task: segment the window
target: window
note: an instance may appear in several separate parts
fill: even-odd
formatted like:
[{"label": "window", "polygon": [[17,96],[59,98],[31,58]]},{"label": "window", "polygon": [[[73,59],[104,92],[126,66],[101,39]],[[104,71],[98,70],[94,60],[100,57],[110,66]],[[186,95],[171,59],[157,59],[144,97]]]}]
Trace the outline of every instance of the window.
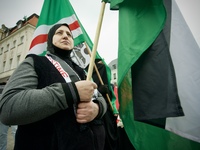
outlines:
[{"label": "window", "polygon": [[24,40],[24,36],[23,35],[20,39],[20,44],[22,44]]},{"label": "window", "polygon": [[8,44],[7,43],[7,47],[5,51],[5,52],[9,51],[9,49],[10,45]]},{"label": "window", "polygon": [[10,62],[10,66],[11,68],[12,64],[13,59],[11,57]]},{"label": "window", "polygon": [[113,76],[114,79],[116,79],[116,73],[114,73]]},{"label": "window", "polygon": [[3,53],[3,47],[1,47],[0,55],[1,54]]},{"label": "window", "polygon": [[12,48],[15,48],[16,44],[16,40],[14,40],[13,43]]},{"label": "window", "polygon": [[115,64],[112,66],[114,70],[115,68],[116,70],[116,64]]},{"label": "window", "polygon": [[4,61],[3,64],[3,72],[5,69],[6,61]]},{"label": "window", "polygon": [[18,30],[20,27],[21,29],[22,24],[20,21],[20,24],[17,25]]},{"label": "window", "polygon": [[19,65],[20,61],[20,55],[18,55],[17,58],[17,67]]},{"label": "window", "polygon": [[9,34],[9,32],[6,32],[6,38]]},{"label": "window", "polygon": [[17,25],[17,27],[18,29],[22,27],[23,22],[24,21],[20,20],[16,23]]}]

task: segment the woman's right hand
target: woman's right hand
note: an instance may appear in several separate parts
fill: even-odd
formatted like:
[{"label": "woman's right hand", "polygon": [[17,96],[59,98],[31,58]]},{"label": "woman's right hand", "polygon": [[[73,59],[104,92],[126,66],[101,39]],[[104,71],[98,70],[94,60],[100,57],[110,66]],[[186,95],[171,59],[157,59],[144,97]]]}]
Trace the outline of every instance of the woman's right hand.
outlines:
[{"label": "woman's right hand", "polygon": [[92,98],[94,93],[94,90],[98,88],[97,87],[96,83],[95,83],[91,81],[81,80],[82,81],[75,82],[76,87],[78,91],[81,103],[82,102],[86,101],[85,102],[91,101]]}]

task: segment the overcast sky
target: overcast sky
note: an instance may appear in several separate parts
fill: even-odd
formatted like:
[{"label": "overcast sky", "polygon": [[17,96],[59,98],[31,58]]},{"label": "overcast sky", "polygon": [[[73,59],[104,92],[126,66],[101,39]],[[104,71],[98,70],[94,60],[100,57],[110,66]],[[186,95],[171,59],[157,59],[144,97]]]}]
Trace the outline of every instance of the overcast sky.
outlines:
[{"label": "overcast sky", "polygon": [[[110,63],[113,59],[117,58],[118,38],[118,11],[109,11],[110,4],[106,4],[106,8],[105,10],[101,33],[98,45],[98,51],[102,58],[104,58],[107,63]],[[43,0],[0,0],[0,25],[5,24],[8,28],[16,26],[16,22],[26,16],[28,17],[34,13],[39,15],[43,4]],[[70,0],[71,3],[77,15],[85,29],[93,42],[95,35],[101,7],[101,0]],[[193,34],[196,39],[199,46],[200,46],[200,20],[198,15],[200,14],[200,0],[176,0],[181,10],[181,11],[185,18]]]}]

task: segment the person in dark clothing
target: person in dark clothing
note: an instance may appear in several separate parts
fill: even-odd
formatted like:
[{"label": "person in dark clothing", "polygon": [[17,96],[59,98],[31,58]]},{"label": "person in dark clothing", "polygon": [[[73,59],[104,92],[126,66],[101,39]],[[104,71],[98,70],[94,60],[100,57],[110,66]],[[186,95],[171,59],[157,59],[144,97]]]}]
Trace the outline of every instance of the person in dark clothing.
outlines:
[{"label": "person in dark clothing", "polygon": [[[115,98],[112,86],[109,82],[106,70],[106,67],[100,59],[96,59],[95,61],[96,67],[98,71],[94,70],[92,76],[94,81],[98,86],[98,90],[102,95],[106,101],[107,105],[107,110],[103,118],[105,129],[106,137],[104,150],[119,150],[119,137],[117,127],[117,121],[118,111],[116,107],[115,102],[116,98]],[[103,84],[102,84],[100,80],[104,81],[103,82]],[[98,73],[100,75],[100,79],[98,75]],[[111,86],[110,88],[108,87]]]},{"label": "person in dark clothing", "polygon": [[73,36],[68,25],[64,23],[54,25],[50,30],[48,34],[47,48],[47,52],[46,56],[40,56],[32,54],[28,55],[24,61],[19,66],[12,75],[9,80],[3,91],[0,103],[0,118],[3,123],[9,125],[18,125],[16,136],[14,150],[78,150],[82,149],[89,150],[103,150],[105,138],[105,130],[102,119],[107,109],[106,103],[100,92],[98,92],[96,83],[90,81],[86,81],[86,76],[84,70],[77,65],[71,60],[70,55],[74,46]]}]

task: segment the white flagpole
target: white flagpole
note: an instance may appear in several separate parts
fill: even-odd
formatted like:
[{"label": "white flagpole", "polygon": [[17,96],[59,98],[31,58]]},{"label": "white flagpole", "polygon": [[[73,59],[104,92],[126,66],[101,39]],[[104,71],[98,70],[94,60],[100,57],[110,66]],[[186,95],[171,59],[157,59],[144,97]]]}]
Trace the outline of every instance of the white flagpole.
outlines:
[{"label": "white flagpole", "polygon": [[90,60],[90,61],[88,72],[86,81],[87,80],[91,80],[94,66],[94,63],[96,56],[97,47],[99,39],[101,27],[102,25],[103,17],[106,3],[104,2],[102,2],[100,13],[99,20],[97,26],[96,33],[93,46],[92,52]]},{"label": "white flagpole", "polygon": [[[94,62],[94,67],[97,74],[99,80],[102,86],[103,84],[104,86],[104,83],[99,72],[97,67],[95,63]],[[106,96],[108,100],[110,106],[113,112],[113,110],[114,110],[109,96],[107,93]],[[90,51],[89,47],[85,41],[86,48],[90,56],[91,56],[91,49]]]}]

